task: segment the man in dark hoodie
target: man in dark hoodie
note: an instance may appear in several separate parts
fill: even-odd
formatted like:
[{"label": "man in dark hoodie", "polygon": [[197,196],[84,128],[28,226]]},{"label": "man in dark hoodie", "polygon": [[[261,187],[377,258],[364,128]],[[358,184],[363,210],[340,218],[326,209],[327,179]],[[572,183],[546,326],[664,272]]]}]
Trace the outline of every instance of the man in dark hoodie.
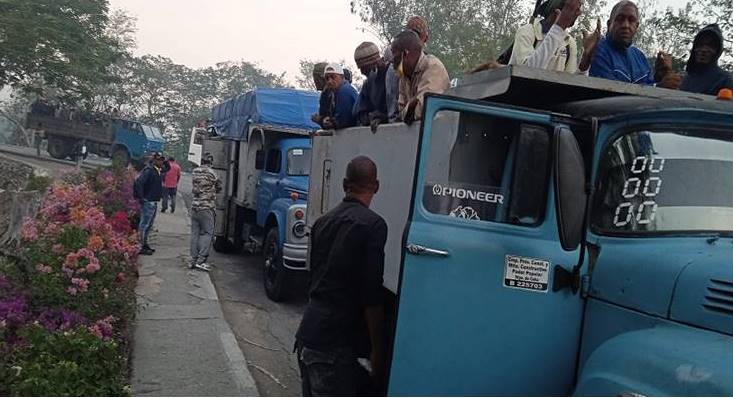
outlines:
[{"label": "man in dark hoodie", "polygon": [[733,78],[731,73],[725,71],[718,66],[718,61],[723,52],[723,36],[718,24],[711,24],[702,29],[695,37],[690,57],[687,63],[686,69],[687,73],[680,88],[681,90],[698,93],[712,95],[717,95],[721,89],[726,88],[733,89]]}]

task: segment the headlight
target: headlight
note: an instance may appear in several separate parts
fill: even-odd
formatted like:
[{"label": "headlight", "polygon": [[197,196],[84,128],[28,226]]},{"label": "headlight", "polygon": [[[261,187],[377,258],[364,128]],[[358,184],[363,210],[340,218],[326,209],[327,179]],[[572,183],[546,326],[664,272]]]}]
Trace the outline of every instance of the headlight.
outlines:
[{"label": "headlight", "polygon": [[306,235],[306,224],[303,222],[297,222],[293,225],[292,230],[293,234],[296,238],[300,239],[305,237]]}]

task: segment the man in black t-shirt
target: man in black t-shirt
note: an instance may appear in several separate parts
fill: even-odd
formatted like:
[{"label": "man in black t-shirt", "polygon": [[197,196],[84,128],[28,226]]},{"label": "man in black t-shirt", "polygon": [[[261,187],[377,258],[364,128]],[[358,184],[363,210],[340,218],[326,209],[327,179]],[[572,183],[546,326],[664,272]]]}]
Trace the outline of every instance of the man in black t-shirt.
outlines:
[{"label": "man in black t-shirt", "polygon": [[[384,263],[384,250],[387,234],[387,225],[379,215],[368,208],[379,187],[376,165],[367,157],[359,156],[349,163],[343,185],[346,195],[343,202],[317,220],[311,231],[310,265],[311,271],[310,299],[296,336],[296,343],[304,396],[349,396],[378,394],[382,391],[385,369],[382,330],[384,314],[382,290]],[[364,366],[358,362],[358,358],[369,358],[370,362]]]}]

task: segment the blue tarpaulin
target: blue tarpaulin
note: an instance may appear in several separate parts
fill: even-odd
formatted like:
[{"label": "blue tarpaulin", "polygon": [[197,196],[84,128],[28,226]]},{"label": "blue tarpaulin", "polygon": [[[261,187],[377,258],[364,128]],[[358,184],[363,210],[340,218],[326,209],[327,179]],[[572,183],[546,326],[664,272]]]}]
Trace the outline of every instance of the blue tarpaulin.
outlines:
[{"label": "blue tarpaulin", "polygon": [[255,124],[270,126],[274,128],[295,129],[310,131],[318,130],[319,126],[311,121],[311,115],[318,112],[320,94],[316,92],[290,89],[281,89],[259,88],[244,94],[230,99],[212,108],[212,120],[218,134],[226,138],[239,141],[246,140],[250,125]]}]

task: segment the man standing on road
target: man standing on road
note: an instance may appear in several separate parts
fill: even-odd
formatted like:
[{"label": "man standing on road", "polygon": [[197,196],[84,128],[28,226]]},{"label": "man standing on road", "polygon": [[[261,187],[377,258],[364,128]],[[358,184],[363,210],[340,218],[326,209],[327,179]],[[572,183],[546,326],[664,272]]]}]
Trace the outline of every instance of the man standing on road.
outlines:
[{"label": "man standing on road", "polygon": [[191,208],[191,232],[190,251],[191,259],[190,268],[197,268],[204,271],[210,271],[210,267],[207,262],[215,224],[215,208],[216,194],[222,190],[221,182],[211,167],[213,158],[211,154],[207,153],[202,156],[201,166],[193,170],[192,185],[192,192],[193,196]]},{"label": "man standing on road", "polygon": [[157,203],[161,200],[162,194],[161,168],[163,163],[163,156],[158,153],[154,153],[151,157],[149,162],[137,178],[134,184],[134,197],[139,200],[141,205],[141,215],[138,230],[141,247],[140,255],[151,255],[156,251],[149,246],[148,241],[149,235],[153,225],[157,211]]},{"label": "man standing on road", "polygon": [[[367,157],[359,156],[349,163],[343,185],[346,195],[342,203],[317,220],[312,229],[310,255],[311,279],[308,305],[296,335],[296,346],[304,396],[338,396],[379,395],[383,389],[385,366],[382,333],[384,316],[382,291],[384,260],[384,247],[387,235],[387,225],[379,215],[369,209],[373,197],[379,189],[376,165]],[[366,366],[362,366],[357,359],[370,357],[371,379]]]},{"label": "man standing on road", "polygon": [[167,161],[167,169],[163,175],[163,190],[162,207],[161,212],[165,213],[169,205],[169,199],[170,201],[171,214],[175,212],[177,187],[181,176],[181,167],[176,162],[174,157],[170,156]]}]

